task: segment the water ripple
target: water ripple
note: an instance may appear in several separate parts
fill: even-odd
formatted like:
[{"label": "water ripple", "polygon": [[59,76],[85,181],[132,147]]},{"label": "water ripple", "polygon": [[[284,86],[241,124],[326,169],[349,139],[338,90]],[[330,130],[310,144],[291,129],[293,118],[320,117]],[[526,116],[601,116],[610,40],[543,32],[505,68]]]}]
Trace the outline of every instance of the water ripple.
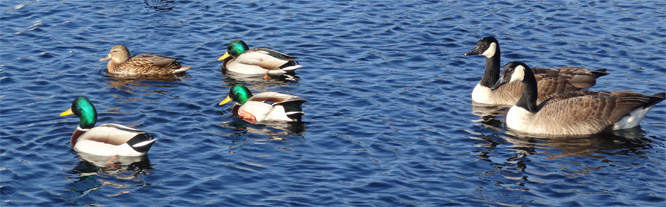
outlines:
[{"label": "water ripple", "polygon": [[[648,95],[665,91],[666,5],[659,1],[620,2],[498,1],[428,1],[419,3],[375,1],[314,2],[300,1],[218,1],[192,2],[148,0],[115,2],[54,1],[0,2],[0,96],[2,127],[0,131],[0,194],[6,206],[81,205],[150,205],[197,206],[201,205],[338,206],[436,206],[451,205],[474,206],[540,206],[563,205],[653,206],[663,204],[665,199],[664,133],[666,110],[661,103],[648,114],[638,129],[576,139],[557,140],[514,136],[503,124],[506,109],[471,106],[470,92],[483,73],[483,57],[463,57],[481,37],[492,35],[502,42],[503,62],[523,61],[533,67],[582,66],[592,69],[606,68],[611,74],[601,78],[591,90],[634,90]],[[57,116],[71,105],[73,97],[87,95],[99,110],[98,123],[117,123],[136,127],[154,134],[158,140],[145,159],[118,161],[109,165],[106,161],[75,153],[68,144],[77,121]],[[229,106],[216,106],[233,84],[245,82],[253,92],[274,91],[298,95],[306,99],[304,123],[293,125],[249,124],[231,115]],[[223,54],[228,41],[242,38],[252,47],[270,47],[297,57],[304,67],[297,71],[297,80],[246,80],[224,75],[216,59]],[[105,73],[106,63],[97,61],[115,44],[127,45],[132,54],[152,53],[177,57],[193,68],[184,75],[161,80],[112,78]]]}]

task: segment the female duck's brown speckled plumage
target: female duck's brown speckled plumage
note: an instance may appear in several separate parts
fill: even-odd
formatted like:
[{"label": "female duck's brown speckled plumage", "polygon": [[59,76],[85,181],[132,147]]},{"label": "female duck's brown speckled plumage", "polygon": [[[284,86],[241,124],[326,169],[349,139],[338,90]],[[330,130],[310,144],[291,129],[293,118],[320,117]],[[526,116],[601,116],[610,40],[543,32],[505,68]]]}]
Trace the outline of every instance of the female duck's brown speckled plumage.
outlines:
[{"label": "female duck's brown speckled plumage", "polygon": [[141,54],[131,57],[128,49],[122,45],[115,45],[110,51],[108,55],[103,58],[99,59],[101,61],[110,60],[107,65],[107,72],[114,74],[137,75],[144,75],[173,74],[182,72],[191,68],[188,66],[181,66],[181,64],[176,61],[180,59],[170,57],[152,54]]}]

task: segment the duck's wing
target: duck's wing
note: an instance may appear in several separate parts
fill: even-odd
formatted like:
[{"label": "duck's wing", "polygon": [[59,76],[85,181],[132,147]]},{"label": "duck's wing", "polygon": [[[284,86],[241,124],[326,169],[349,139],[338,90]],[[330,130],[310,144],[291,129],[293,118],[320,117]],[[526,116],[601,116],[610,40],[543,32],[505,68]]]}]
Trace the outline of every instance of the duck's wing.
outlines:
[{"label": "duck's wing", "polygon": [[172,64],[178,60],[180,59],[176,58],[171,57],[152,54],[140,54],[131,58],[131,60],[139,62],[145,62],[145,64],[150,64],[159,67],[166,67]]},{"label": "duck's wing", "polygon": [[297,59],[297,58],[286,54],[278,51],[266,48],[255,48],[248,51],[260,51],[266,53],[266,54],[275,58],[276,58],[289,61],[293,61]]},{"label": "duck's wing", "polygon": [[292,103],[300,105],[301,104],[305,102],[307,102],[307,100],[297,96],[285,94],[274,92],[265,92],[257,94],[256,94],[252,96],[248,101],[262,102],[270,104],[281,104]]},{"label": "duck's wing", "polygon": [[247,65],[257,66],[262,68],[268,70],[280,69],[284,67],[294,66],[298,66],[298,63],[294,61],[296,58],[273,50],[262,48],[256,48],[247,51],[243,53],[234,60],[234,62]]},{"label": "duck's wing", "polygon": [[144,131],[140,130],[117,124],[103,124],[88,130],[78,139],[84,139],[92,141],[105,143],[113,145],[121,145],[126,143],[130,140],[138,135],[142,134],[146,134]]}]

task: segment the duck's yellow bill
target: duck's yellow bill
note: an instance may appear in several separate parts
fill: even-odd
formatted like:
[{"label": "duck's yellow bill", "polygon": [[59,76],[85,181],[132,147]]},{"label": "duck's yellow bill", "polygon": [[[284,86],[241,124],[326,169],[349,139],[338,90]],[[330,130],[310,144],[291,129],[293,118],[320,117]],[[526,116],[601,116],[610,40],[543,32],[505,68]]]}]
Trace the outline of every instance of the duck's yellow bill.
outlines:
[{"label": "duck's yellow bill", "polygon": [[71,108],[61,113],[60,116],[63,116],[74,115],[74,114],[71,109]]},{"label": "duck's yellow bill", "polygon": [[223,105],[233,100],[228,96],[226,98],[219,103],[219,105]]},{"label": "duck's yellow bill", "polygon": [[224,55],[217,59],[218,61],[222,61],[231,56],[229,54],[227,51]]}]

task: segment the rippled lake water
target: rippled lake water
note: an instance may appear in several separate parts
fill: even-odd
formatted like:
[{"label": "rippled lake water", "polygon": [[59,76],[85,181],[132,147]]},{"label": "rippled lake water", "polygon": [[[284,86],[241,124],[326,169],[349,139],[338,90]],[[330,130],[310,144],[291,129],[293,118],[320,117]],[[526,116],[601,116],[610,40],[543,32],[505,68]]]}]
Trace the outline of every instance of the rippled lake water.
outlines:
[{"label": "rippled lake water", "polygon": [[[518,60],[535,67],[584,66],[590,69],[606,68],[611,74],[600,78],[593,90],[632,90],[647,94],[666,91],[666,4],[662,1],[311,1],[74,1],[0,1],[0,112],[1,120],[0,201],[2,206],[185,206],[206,205],[229,206],[430,206],[664,206],[666,201],[666,119],[666,103],[660,103],[646,116],[639,129],[575,139],[555,139],[511,136],[503,125],[505,109],[472,107],[470,93],[483,74],[484,58],[463,56],[482,37],[492,35],[499,39],[503,54],[502,64]],[[77,95],[90,97],[99,112],[99,123],[119,123],[152,132],[158,140],[146,157],[121,159],[111,166],[98,157],[74,153],[68,141],[79,120],[73,117],[58,117]],[[279,126],[250,124],[231,116],[230,106],[217,106],[233,83],[245,82],[253,92],[273,91],[298,95],[310,101],[303,105],[306,115],[302,124]],[[239,80],[224,75],[216,59],[223,54],[228,41],[242,38],[252,47],[269,47],[297,57],[304,67],[297,71],[298,80]],[[133,54],[152,53],[182,58],[182,63],[193,67],[186,75],[170,80],[119,79],[105,74],[106,63],[97,61],[115,44],[125,44]]]}]

